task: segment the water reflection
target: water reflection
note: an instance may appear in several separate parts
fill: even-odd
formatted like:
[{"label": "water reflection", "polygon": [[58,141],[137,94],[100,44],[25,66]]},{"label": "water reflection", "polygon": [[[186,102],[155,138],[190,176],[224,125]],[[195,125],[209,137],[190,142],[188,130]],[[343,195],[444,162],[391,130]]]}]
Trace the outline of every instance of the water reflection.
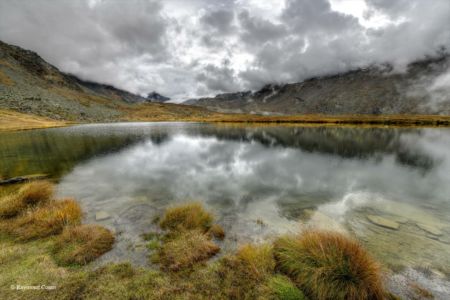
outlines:
[{"label": "water reflection", "polygon": [[[139,235],[154,228],[151,220],[170,204],[192,200],[202,201],[214,210],[229,234],[223,245],[225,250],[247,241],[263,241],[275,235],[308,226],[339,230],[356,236],[366,244],[374,254],[388,264],[441,266],[450,266],[450,186],[447,178],[450,173],[450,131],[446,129],[378,129],[278,127],[234,127],[197,124],[124,124],[112,125],[81,126],[68,129],[43,130],[38,133],[0,135],[0,156],[2,160],[2,172],[14,173],[21,161],[27,162],[20,172],[25,172],[27,167],[36,172],[51,172],[64,175],[59,185],[59,195],[74,196],[80,200],[86,212],[87,222],[97,222],[94,215],[102,210],[111,217],[100,222],[121,233],[115,250],[105,256],[104,260],[132,258],[136,263],[146,264],[147,258]],[[388,228],[382,222],[374,222],[370,216],[393,222],[398,227]]]}]

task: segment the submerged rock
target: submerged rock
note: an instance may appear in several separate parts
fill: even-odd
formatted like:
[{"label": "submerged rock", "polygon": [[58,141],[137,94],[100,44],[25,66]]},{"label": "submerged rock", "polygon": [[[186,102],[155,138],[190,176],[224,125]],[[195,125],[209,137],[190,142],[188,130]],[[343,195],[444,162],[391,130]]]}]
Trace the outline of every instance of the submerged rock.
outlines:
[{"label": "submerged rock", "polygon": [[439,241],[445,244],[450,244],[450,237],[447,236],[443,237],[445,236],[440,236],[438,239]]},{"label": "submerged rock", "polygon": [[396,216],[395,214],[395,216],[391,216],[387,217],[387,216],[385,217],[393,221],[401,224],[405,224],[409,221],[408,218],[400,216]]},{"label": "submerged rock", "polygon": [[376,225],[390,229],[397,230],[399,229],[400,225],[398,222],[384,218],[380,216],[372,215],[367,215],[368,220],[372,223]]},{"label": "submerged rock", "polygon": [[438,228],[434,226],[427,224],[420,223],[416,223],[416,224],[419,228],[423,230],[429,234],[436,236],[440,236],[443,234],[441,230]]},{"label": "submerged rock", "polygon": [[111,217],[107,212],[103,211],[100,211],[96,213],[95,218],[96,221],[102,221],[110,218]]},{"label": "submerged rock", "polygon": [[304,225],[311,228],[316,229],[324,230],[335,231],[339,232],[343,234],[348,234],[348,232],[343,225],[342,225],[333,219],[329,216],[317,210],[306,209],[305,208],[304,213],[308,218],[309,220]]}]

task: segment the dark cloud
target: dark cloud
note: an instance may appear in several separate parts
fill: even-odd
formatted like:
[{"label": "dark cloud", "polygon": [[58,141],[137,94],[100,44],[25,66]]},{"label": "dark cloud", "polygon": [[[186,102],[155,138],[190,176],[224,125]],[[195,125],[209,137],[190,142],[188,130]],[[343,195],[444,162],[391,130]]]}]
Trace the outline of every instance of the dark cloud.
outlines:
[{"label": "dark cloud", "polygon": [[222,35],[232,33],[233,29],[234,11],[224,9],[213,11],[208,12],[199,19],[205,25],[206,29],[212,29],[213,32]]},{"label": "dark cloud", "polygon": [[287,30],[283,24],[275,24],[270,21],[256,16],[252,16],[248,10],[243,10],[239,15],[239,19],[242,31],[241,32],[241,37],[244,43],[257,47],[266,42],[272,42],[278,40],[282,38],[287,34]]},{"label": "dark cloud", "polygon": [[[0,4],[0,39],[36,51],[49,61],[65,71],[77,74],[83,78],[107,83],[142,94],[155,90],[172,97],[185,98],[238,90],[257,89],[267,83],[293,82],[316,76],[336,73],[372,64],[391,63],[400,71],[410,62],[435,53],[442,46],[450,48],[450,0],[353,0],[366,8],[360,15],[335,10],[335,4],[343,0],[261,0],[131,0],[127,1],[105,0],[42,0],[24,1],[2,0]],[[435,89],[442,91],[448,79],[444,77],[437,81]]]}]

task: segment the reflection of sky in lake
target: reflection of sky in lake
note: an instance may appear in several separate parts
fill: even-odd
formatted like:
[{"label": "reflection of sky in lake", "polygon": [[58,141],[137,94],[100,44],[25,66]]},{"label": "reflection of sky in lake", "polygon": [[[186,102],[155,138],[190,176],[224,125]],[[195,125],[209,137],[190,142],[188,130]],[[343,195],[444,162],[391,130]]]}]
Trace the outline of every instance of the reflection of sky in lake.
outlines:
[{"label": "reflection of sky in lake", "polygon": [[[158,139],[153,136],[151,126],[143,125],[145,129],[140,139],[117,151],[79,163],[70,173],[63,177],[59,186],[59,194],[73,196],[80,200],[87,213],[87,222],[95,222],[95,212],[106,211],[112,217],[102,223],[123,232],[123,239],[132,244],[139,239],[139,234],[154,229],[151,221],[165,207],[174,203],[196,200],[206,203],[216,214],[229,235],[223,246],[232,248],[238,242],[266,240],[275,234],[297,231],[306,224],[349,232],[355,234],[380,253],[396,252],[398,247],[415,248],[415,253],[404,252],[401,258],[410,263],[435,263],[444,259],[450,263],[449,235],[450,191],[448,176],[450,172],[450,131],[446,129],[399,130],[395,129],[311,128],[288,127],[236,128],[195,125],[169,127],[158,126]],[[367,222],[367,215],[378,215],[383,217],[406,220],[397,232]],[[441,234],[435,237],[417,227],[419,222],[438,229]],[[401,246],[394,243],[402,238],[412,242]],[[118,131],[124,135],[126,126]],[[384,243],[384,248],[376,248]],[[395,248],[387,249],[388,244]]]},{"label": "reflection of sky in lake", "polygon": [[434,166],[424,172],[422,169],[400,164],[394,154],[390,153],[362,158],[344,158],[338,155],[323,153],[319,151],[304,151],[300,148],[276,146],[267,146],[254,140],[246,141],[219,139],[213,136],[206,136],[181,133],[175,133],[161,143],[145,140],[126,149],[79,165],[63,179],[61,186],[67,192],[93,201],[93,205],[119,206],[126,205],[124,201],[117,202],[113,199],[130,199],[137,196],[157,197],[164,196],[167,202],[195,199],[205,201],[213,205],[224,203],[244,209],[249,202],[270,198],[281,203],[294,201],[298,198],[303,199],[305,208],[332,201],[348,200],[348,196],[357,192],[377,195],[396,201],[414,202],[418,205],[427,207],[435,205],[449,209],[449,188],[447,176],[450,172],[450,136],[446,130],[423,130],[422,134],[407,133],[400,136],[400,142],[408,148],[418,152],[425,153],[435,162]]}]

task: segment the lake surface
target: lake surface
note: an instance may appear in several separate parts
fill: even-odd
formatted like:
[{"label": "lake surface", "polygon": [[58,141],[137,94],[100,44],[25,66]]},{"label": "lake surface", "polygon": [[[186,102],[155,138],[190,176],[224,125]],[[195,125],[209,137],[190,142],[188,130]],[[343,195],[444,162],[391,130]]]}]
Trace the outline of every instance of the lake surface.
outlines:
[{"label": "lake surface", "polygon": [[[298,231],[310,227],[338,230],[357,237],[384,264],[393,268],[407,266],[433,268],[450,275],[450,129],[411,129],[291,127],[264,126],[250,127],[198,124],[168,123],[130,123],[109,125],[87,125],[64,128],[5,133],[0,133],[0,176],[7,177],[37,173],[48,173],[59,181],[57,195],[74,197],[80,202],[85,212],[85,222],[102,224],[116,231],[118,239],[114,250],[103,257],[103,261],[129,260],[140,265],[147,265],[147,252],[140,234],[157,229],[153,221],[169,205],[193,200],[202,202],[216,214],[218,222],[226,229],[227,237],[221,245],[225,252],[242,243],[267,241],[279,234]],[[96,212],[106,212],[110,217],[99,222],[95,219]]]}]

